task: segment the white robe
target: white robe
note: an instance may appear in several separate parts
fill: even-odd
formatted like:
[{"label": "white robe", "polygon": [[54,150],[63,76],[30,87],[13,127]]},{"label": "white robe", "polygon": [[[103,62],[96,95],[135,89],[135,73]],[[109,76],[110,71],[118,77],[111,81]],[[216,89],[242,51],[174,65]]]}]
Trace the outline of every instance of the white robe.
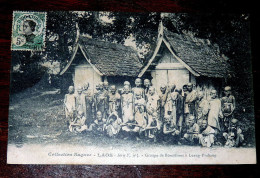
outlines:
[{"label": "white robe", "polygon": [[67,94],[66,93],[64,102],[65,106],[65,112],[67,118],[69,115],[73,113],[73,112],[76,108],[76,99],[74,94]]},{"label": "white robe", "polygon": [[204,130],[203,130],[201,134],[199,134],[199,141],[202,146],[207,147],[211,147],[215,140],[214,137],[215,139],[215,130],[209,126],[206,126],[208,127]]},{"label": "white robe", "polygon": [[128,121],[129,119],[133,117],[133,94],[131,93],[127,93],[129,94],[123,94],[122,97],[121,101],[122,103],[122,111],[123,123],[129,122]]},{"label": "white robe", "polygon": [[224,117],[222,115],[221,105],[221,101],[217,98],[216,99],[212,99],[209,104],[210,104],[210,107],[208,117],[208,125],[212,127],[216,128],[220,131],[221,130],[219,122],[219,116],[220,118]]}]

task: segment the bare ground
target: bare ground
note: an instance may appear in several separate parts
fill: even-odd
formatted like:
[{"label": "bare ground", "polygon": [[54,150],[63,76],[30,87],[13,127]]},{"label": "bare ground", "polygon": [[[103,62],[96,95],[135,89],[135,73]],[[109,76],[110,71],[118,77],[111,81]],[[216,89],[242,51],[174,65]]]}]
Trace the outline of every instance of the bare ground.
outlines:
[{"label": "bare ground", "polygon": [[[108,138],[105,136],[96,136],[91,133],[85,133],[77,134],[69,132],[68,127],[68,123],[65,116],[63,105],[64,94],[59,94],[58,90],[47,91],[43,89],[35,88],[30,88],[22,92],[10,96],[9,121],[9,136],[8,140],[10,144],[22,145],[27,143],[32,144],[46,144],[63,143],[100,146],[111,146],[111,145],[120,147],[123,145],[134,145],[137,147],[147,147],[157,145],[158,147],[163,146],[163,143],[153,143],[146,140],[142,140],[138,141],[134,140],[126,140],[118,138],[114,139]],[[182,147],[185,145],[181,145]],[[246,145],[250,147],[252,146]]]}]

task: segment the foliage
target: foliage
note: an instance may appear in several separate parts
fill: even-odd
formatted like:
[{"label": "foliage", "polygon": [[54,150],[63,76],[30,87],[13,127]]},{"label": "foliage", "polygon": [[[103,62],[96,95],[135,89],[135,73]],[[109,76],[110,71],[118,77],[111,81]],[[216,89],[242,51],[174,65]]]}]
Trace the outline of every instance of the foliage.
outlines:
[{"label": "foliage", "polygon": [[[226,83],[234,86],[235,96],[239,93],[245,93],[236,99],[248,103],[252,94],[252,80],[250,60],[249,21],[249,16],[244,14],[185,14],[179,13],[175,14],[145,13],[100,12],[48,12],[46,48],[44,52],[33,53],[24,60],[20,60],[23,66],[29,68],[29,63],[33,62],[57,61],[61,63],[61,69],[66,65],[71,55],[76,36],[76,23],[78,23],[81,34],[85,34],[95,39],[104,40],[123,44],[131,36],[135,43],[138,49],[145,47],[150,53],[143,53],[145,60],[147,60],[149,55],[152,51],[156,41],[159,21],[163,19],[163,25],[171,31],[179,33],[185,33],[190,32],[196,37],[208,39],[219,46],[220,52],[229,58],[228,62],[232,65],[231,81],[229,78]],[[28,54],[28,52],[19,52],[23,55]],[[239,79],[242,82],[235,82]],[[17,61],[12,64],[15,66]],[[245,110],[251,110],[249,107]],[[248,107],[245,103],[243,106]],[[34,61],[36,57],[38,60]]]},{"label": "foliage", "polygon": [[38,55],[32,55],[31,52],[27,51],[13,51],[12,54],[12,59],[11,80],[11,92],[18,92],[27,88],[32,87],[35,83],[39,82],[42,78],[47,69],[46,68],[39,65],[41,61],[41,57]]},{"label": "foliage", "polygon": [[157,39],[159,22],[162,20],[165,27],[169,30],[180,34],[185,33],[189,33],[199,38],[208,39],[210,42],[218,45],[220,53],[225,55],[232,68],[229,76],[223,84],[232,86],[233,94],[236,97],[237,105],[235,117],[244,123],[244,130],[248,133],[254,133],[253,98],[252,75],[250,55],[250,38],[249,34],[250,20],[250,16],[246,14],[217,14],[213,13],[203,14],[188,14],[178,13],[174,14],[162,13],[144,13],[100,12],[68,12],[48,12],[46,43],[46,49],[42,52],[24,52],[12,51],[12,67],[12,88],[18,88],[22,89],[32,86],[41,79],[47,69],[41,64],[45,62],[56,61],[61,62],[61,69],[67,64],[73,50],[73,45],[76,38],[76,24],[78,24],[81,33],[96,39],[124,44],[129,39],[133,41],[145,61],[153,51]]},{"label": "foliage", "polygon": [[212,43],[216,43],[219,47],[220,53],[225,55],[228,59],[227,60],[231,65],[230,75],[223,84],[232,86],[233,95],[235,96],[237,104],[234,117],[235,117],[241,121],[242,128],[245,133],[245,136],[249,136],[251,138],[250,142],[254,142],[255,121],[254,120],[253,95],[251,54],[250,41],[250,16],[247,14],[218,14],[207,14],[164,14],[164,25],[170,30],[179,33],[184,33],[191,32],[195,36],[200,38],[209,39]]}]

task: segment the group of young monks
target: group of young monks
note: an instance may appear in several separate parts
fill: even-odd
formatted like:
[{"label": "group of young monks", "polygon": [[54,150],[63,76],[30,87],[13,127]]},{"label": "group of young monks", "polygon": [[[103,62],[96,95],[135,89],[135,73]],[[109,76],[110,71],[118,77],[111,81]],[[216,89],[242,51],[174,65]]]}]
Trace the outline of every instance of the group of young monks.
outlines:
[{"label": "group of young monks", "polygon": [[77,88],[76,95],[74,92],[74,87],[70,86],[64,100],[66,117],[69,123],[69,130],[76,133],[87,132],[92,132],[98,135],[106,135],[110,137],[121,137],[125,139],[150,140],[157,142],[161,142],[193,145],[198,144],[202,146],[209,147],[213,145],[224,145],[228,147],[235,147],[239,146],[243,143],[244,139],[238,120],[233,118],[233,114],[235,109],[235,98],[231,93],[231,87],[227,86],[224,90],[224,97],[218,98],[216,89],[210,92],[210,100],[206,99],[204,91],[195,91],[193,84],[189,83],[178,89],[175,84],[164,85],[160,86],[160,91],[157,93],[156,89],[152,86],[150,80],[145,79],[143,84],[141,78],[135,79],[135,86],[132,88],[129,82],[125,80],[123,88],[117,89],[115,85],[109,86],[108,82],[102,82],[96,85],[96,92],[92,95],[89,89],[89,84]]}]

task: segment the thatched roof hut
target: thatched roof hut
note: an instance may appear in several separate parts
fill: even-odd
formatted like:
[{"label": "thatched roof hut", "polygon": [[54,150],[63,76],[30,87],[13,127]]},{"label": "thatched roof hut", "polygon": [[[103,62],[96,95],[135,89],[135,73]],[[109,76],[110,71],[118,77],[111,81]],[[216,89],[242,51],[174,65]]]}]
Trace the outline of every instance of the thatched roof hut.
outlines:
[{"label": "thatched roof hut", "polygon": [[218,46],[215,44],[210,43],[209,39],[202,39],[195,37],[191,33],[187,33],[179,34],[171,32],[163,27],[162,23],[161,21],[159,28],[158,36],[156,45],[153,53],[141,70],[138,76],[139,77],[151,78],[154,86],[159,90],[160,85],[164,84],[175,83],[179,89],[180,88],[187,83],[190,82],[199,87],[203,90],[206,88],[213,88],[218,89],[223,81],[222,79],[226,78],[228,76],[229,68],[228,59],[224,55],[220,54]]}]

